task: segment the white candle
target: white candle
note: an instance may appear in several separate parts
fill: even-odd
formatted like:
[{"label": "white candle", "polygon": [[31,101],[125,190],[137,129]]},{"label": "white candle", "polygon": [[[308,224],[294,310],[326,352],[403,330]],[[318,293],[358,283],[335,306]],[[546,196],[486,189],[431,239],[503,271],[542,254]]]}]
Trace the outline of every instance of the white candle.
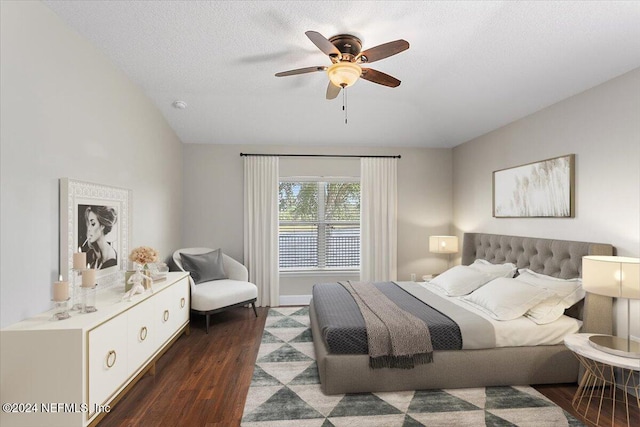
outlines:
[{"label": "white candle", "polygon": [[78,252],[74,253],[73,256],[73,268],[76,270],[82,270],[85,268],[86,262],[86,253],[82,252],[80,247],[78,247]]},{"label": "white candle", "polygon": [[66,301],[69,297],[69,284],[67,281],[63,281],[61,274],[58,282],[54,282],[53,287],[53,300],[57,302]]},{"label": "white candle", "polygon": [[87,269],[83,271],[82,272],[82,287],[92,287],[97,284],[96,283],[97,271],[96,269],[91,269],[89,265],[87,263]]}]

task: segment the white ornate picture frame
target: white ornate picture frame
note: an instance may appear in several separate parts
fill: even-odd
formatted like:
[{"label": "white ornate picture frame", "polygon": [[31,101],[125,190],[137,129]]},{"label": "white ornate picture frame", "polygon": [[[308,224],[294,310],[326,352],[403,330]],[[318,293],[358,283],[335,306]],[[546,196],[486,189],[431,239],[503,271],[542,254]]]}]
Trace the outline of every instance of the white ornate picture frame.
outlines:
[{"label": "white ornate picture frame", "polygon": [[[80,247],[81,251],[86,253],[92,268],[98,268],[97,279],[99,285],[104,288],[112,285],[121,279],[120,271],[124,269],[129,251],[129,237],[131,230],[131,212],[130,208],[131,196],[130,190],[97,184],[79,181],[67,178],[60,178],[60,272],[66,280],[70,280],[73,273],[73,254]],[[87,233],[88,223],[86,219],[92,211],[104,212],[108,212],[109,219],[107,227],[101,227],[102,222],[96,223],[102,234],[100,238],[102,242],[107,244],[115,253],[115,263],[112,257],[108,262],[101,263],[95,255],[99,246],[97,241],[89,242],[95,238],[94,233]]]}]

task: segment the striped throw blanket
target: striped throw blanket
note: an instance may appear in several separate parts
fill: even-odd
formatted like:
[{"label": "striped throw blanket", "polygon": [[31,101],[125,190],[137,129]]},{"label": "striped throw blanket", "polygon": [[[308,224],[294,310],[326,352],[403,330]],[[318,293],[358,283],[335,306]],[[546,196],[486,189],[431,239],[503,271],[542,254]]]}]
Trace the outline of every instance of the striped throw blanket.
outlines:
[{"label": "striped throw blanket", "polygon": [[352,296],[359,307],[365,322],[367,333],[369,352],[369,366],[374,369],[387,367],[392,368],[411,369],[417,364],[429,363],[433,361],[433,350],[430,333],[427,326],[422,320],[403,310],[370,283],[346,281],[340,283]]}]

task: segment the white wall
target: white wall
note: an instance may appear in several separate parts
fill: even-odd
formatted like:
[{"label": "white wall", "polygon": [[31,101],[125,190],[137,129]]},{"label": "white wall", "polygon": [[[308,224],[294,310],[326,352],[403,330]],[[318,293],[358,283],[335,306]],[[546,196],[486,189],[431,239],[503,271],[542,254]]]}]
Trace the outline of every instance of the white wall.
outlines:
[{"label": "white wall", "polygon": [[[472,231],[608,243],[616,247],[618,255],[636,257],[640,256],[640,69],[636,69],[617,78],[558,103],[497,130],[456,147],[453,151],[454,179],[454,224],[458,232]],[[569,219],[497,219],[492,217],[492,171],[571,153],[576,154],[576,217]],[[617,320],[616,329],[619,334],[626,334],[626,301],[617,308]],[[640,337],[640,304],[634,301],[632,333]]]},{"label": "white wall", "polygon": [[[446,268],[447,258],[428,253],[428,235],[451,233],[452,203],[452,161],[450,149],[335,147],[312,147],[184,144],[184,189],[183,242],[184,247],[203,246],[215,248],[222,247],[227,254],[239,260],[243,260],[243,161],[239,153],[339,154],[400,155],[398,174],[398,279],[407,281],[411,273],[416,273],[419,277],[425,274],[441,272]],[[344,175],[349,173],[359,177],[359,160],[328,158],[281,158],[281,175]],[[333,281],[335,277],[323,276],[301,279],[288,276],[281,279],[281,295],[303,295],[310,294],[311,285],[320,281]]]},{"label": "white wall", "polygon": [[70,29],[49,9],[39,2],[3,2],[1,6],[0,64],[1,92],[1,262],[0,267],[1,323],[2,327],[51,308],[51,285],[58,275],[58,256],[59,248],[58,179],[64,177],[131,189],[133,193],[131,245],[151,245],[165,256],[180,245],[182,162],[181,143],[159,112],[139,89],[100,52]]}]

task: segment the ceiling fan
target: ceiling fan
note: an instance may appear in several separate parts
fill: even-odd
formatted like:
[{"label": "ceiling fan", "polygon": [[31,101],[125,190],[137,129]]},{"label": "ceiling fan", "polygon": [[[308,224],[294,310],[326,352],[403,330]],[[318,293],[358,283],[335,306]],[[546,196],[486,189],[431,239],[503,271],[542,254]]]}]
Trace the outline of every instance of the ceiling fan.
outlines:
[{"label": "ceiling fan", "polygon": [[321,71],[326,71],[329,77],[329,82],[326,94],[326,99],[333,99],[337,97],[341,89],[353,85],[360,77],[371,82],[390,87],[396,87],[400,85],[401,81],[392,76],[374,69],[362,67],[362,65],[380,60],[399,53],[409,48],[409,43],[402,39],[390,42],[362,51],[362,43],[358,37],[348,34],[339,34],[328,39],[318,32],[314,31],[305,31],[306,36],[323,52],[328,55],[333,65],[328,66],[313,66],[276,73],[275,77],[281,77]]}]

